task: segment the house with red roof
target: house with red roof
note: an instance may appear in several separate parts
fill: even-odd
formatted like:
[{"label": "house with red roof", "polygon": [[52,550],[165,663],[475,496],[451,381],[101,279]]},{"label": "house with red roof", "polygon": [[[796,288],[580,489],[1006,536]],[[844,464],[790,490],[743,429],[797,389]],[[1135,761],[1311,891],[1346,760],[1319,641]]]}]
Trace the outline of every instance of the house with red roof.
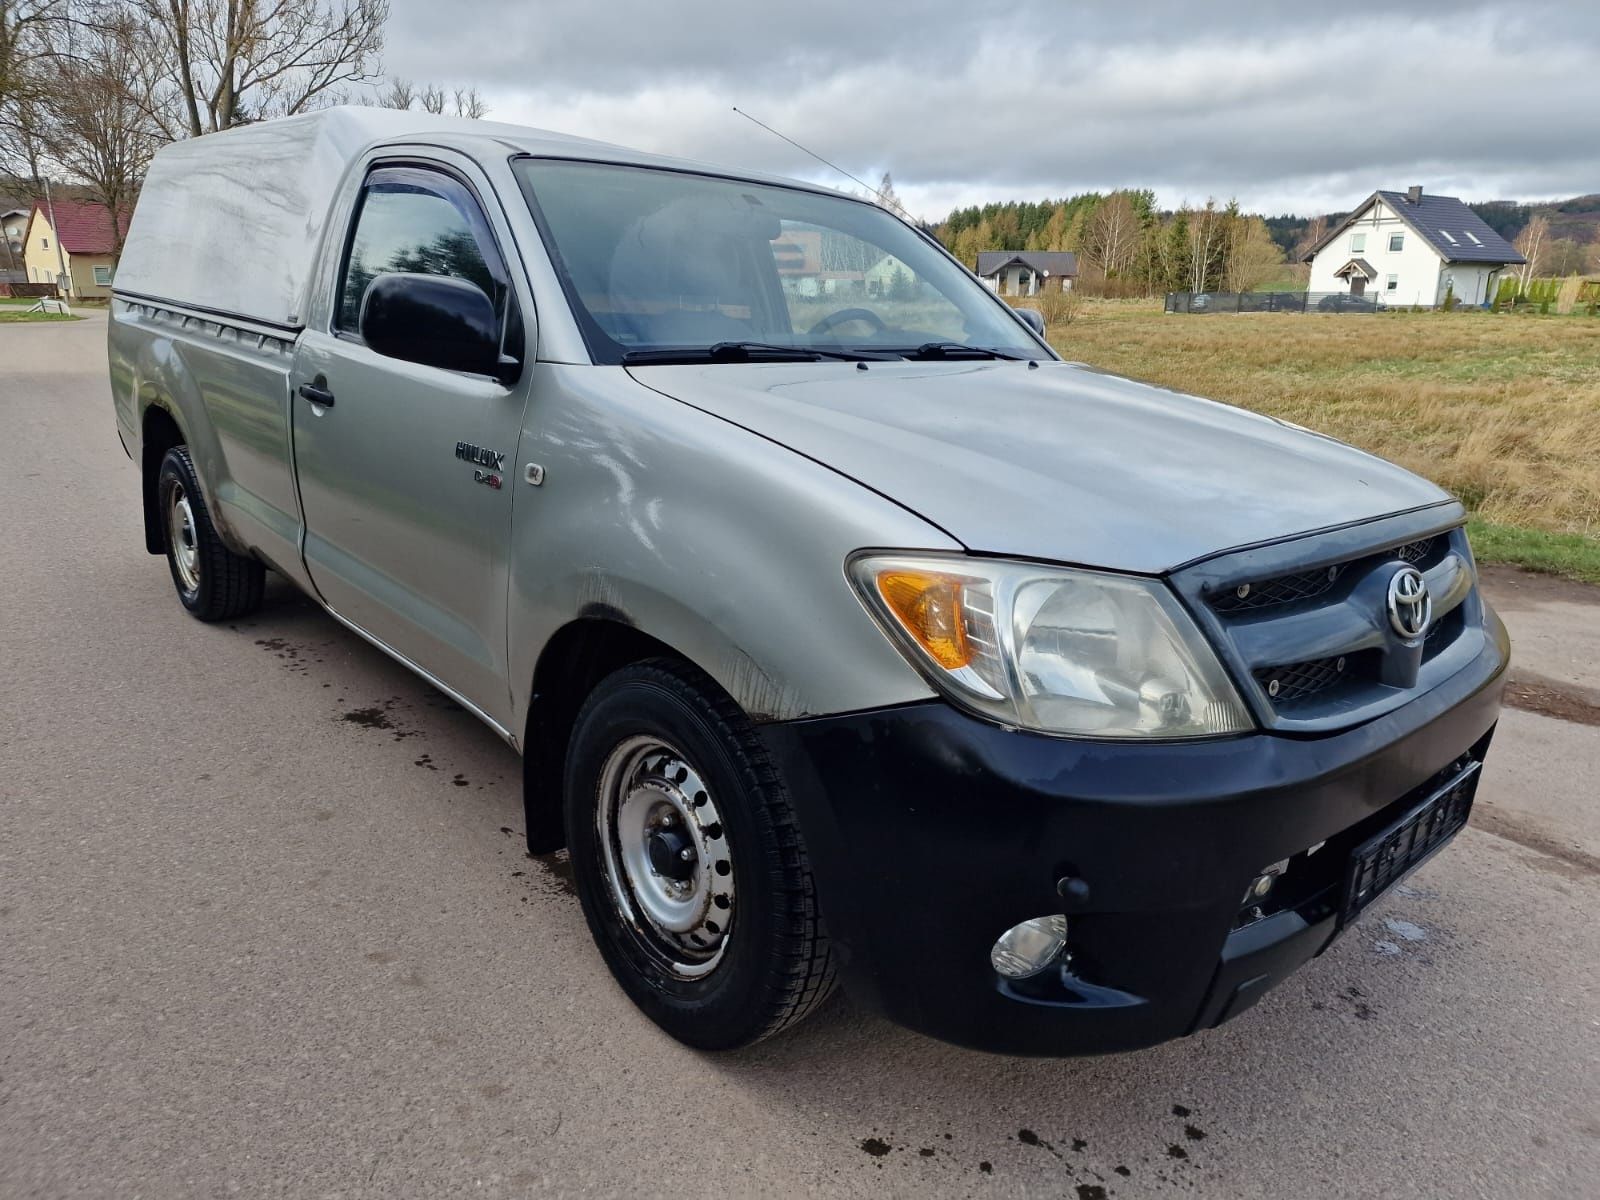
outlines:
[{"label": "house with red roof", "polygon": [[[63,295],[79,299],[109,297],[120,239],[116,238],[110,214],[104,206],[92,202],[61,198],[48,208],[43,200],[34,203],[23,246],[28,283],[55,282]],[[123,218],[122,231],[126,235],[127,219]]]}]

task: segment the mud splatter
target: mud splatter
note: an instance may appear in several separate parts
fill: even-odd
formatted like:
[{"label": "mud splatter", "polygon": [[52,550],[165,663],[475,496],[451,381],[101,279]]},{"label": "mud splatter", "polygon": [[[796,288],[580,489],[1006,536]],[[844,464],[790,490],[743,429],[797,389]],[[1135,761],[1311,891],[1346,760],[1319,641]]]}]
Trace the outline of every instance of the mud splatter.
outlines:
[{"label": "mud splatter", "polygon": [[1097,1184],[1078,1183],[1075,1190],[1078,1200],[1107,1200],[1108,1194],[1107,1189]]},{"label": "mud splatter", "polygon": [[392,730],[394,726],[384,709],[377,705],[347,711],[341,716],[342,721],[368,728]]},{"label": "mud splatter", "polygon": [[1054,1146],[1048,1141],[1042,1138],[1034,1131],[1030,1129],[1024,1128],[1018,1131],[1017,1138],[1022,1144],[1045,1149],[1053,1155],[1060,1157]]},{"label": "mud splatter", "polygon": [[1181,1160],[1185,1160],[1189,1158],[1189,1154],[1182,1146],[1175,1144],[1170,1144],[1167,1149],[1166,1153],[1169,1158]]},{"label": "mud splatter", "polygon": [[860,1149],[874,1158],[880,1158],[889,1154],[892,1148],[890,1144],[878,1137],[868,1137],[859,1143]]},{"label": "mud splatter", "polygon": [[923,1147],[918,1150],[919,1157],[930,1158],[935,1156],[936,1152],[932,1147]]},{"label": "mud splatter", "polygon": [[981,1161],[978,1165],[978,1170],[985,1175],[993,1173],[993,1167],[991,1162],[987,1161]]},{"label": "mud splatter", "polygon": [[546,873],[552,892],[568,896],[577,896],[577,890],[569,852],[564,849],[541,855],[524,855],[529,859],[539,865]]},{"label": "mud splatter", "polygon": [[1192,1124],[1186,1124],[1184,1128],[1185,1137],[1192,1141],[1200,1141],[1206,1139],[1208,1135],[1205,1131]]},{"label": "mud splatter", "polygon": [[1185,1118],[1191,1116],[1191,1110],[1183,1105],[1179,1104],[1174,1104],[1171,1109],[1171,1114],[1176,1117]]}]

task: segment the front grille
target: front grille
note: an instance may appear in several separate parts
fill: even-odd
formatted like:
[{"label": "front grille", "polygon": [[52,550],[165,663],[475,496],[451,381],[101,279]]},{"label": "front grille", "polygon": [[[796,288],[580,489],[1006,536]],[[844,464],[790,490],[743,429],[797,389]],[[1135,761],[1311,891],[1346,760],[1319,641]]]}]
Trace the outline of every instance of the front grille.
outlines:
[{"label": "front grille", "polygon": [[[1393,710],[1465,665],[1483,641],[1468,634],[1483,621],[1465,532],[1459,527],[1418,537],[1416,518],[1388,518],[1369,531],[1356,527],[1273,546],[1253,548],[1201,562],[1174,574],[1174,583],[1245,689],[1245,697],[1267,728],[1313,732],[1344,728]],[[1385,594],[1403,563],[1425,573],[1434,602],[1434,619],[1425,642],[1406,641],[1394,632]]]},{"label": "front grille", "polygon": [[1220,613],[1235,613],[1280,605],[1313,598],[1326,592],[1336,581],[1340,572],[1340,566],[1332,566],[1239,585],[1232,591],[1218,595],[1212,601],[1213,607]]},{"label": "front grille", "polygon": [[1214,610],[1221,614],[1229,615],[1309,600],[1326,594],[1350,568],[1396,559],[1415,565],[1433,559],[1441,539],[1430,537],[1412,541],[1375,554],[1369,554],[1347,562],[1243,583],[1212,596],[1209,601]]},{"label": "front grille", "polygon": [[1257,668],[1253,673],[1257,681],[1276,705],[1281,707],[1322,691],[1338,682],[1348,665],[1345,655],[1272,667]]}]

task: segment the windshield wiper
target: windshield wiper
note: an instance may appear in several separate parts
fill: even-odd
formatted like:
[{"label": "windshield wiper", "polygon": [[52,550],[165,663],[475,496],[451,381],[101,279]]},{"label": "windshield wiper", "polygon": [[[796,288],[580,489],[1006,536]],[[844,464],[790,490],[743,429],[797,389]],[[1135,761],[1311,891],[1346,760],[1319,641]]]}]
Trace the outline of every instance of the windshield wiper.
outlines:
[{"label": "windshield wiper", "polygon": [[1021,360],[1031,356],[986,347],[976,346],[954,341],[929,341],[913,349],[896,352],[908,359],[918,360],[931,359],[961,359],[965,358],[988,359]]},{"label": "windshield wiper", "polygon": [[826,359],[849,361],[878,361],[881,355],[832,350],[809,346],[796,346],[754,341],[722,341],[703,347],[666,347],[628,350],[621,356],[623,365],[706,362],[802,362]]}]

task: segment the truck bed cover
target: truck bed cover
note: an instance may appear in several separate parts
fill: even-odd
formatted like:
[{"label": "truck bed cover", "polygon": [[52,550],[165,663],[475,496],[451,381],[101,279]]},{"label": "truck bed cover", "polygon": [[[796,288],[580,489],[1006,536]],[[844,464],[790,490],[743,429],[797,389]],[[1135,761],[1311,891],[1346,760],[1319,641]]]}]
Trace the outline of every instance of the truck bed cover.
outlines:
[{"label": "truck bed cover", "polygon": [[163,199],[138,205],[114,279],[117,294],[152,298],[295,331],[303,324],[305,294],[332,202],[350,163],[372,144],[391,141],[458,142],[464,137],[501,140],[509,151],[603,158],[619,161],[650,161],[648,157],[597,142],[513,125],[395,110],[342,106],[296,117],[260,123],[168,145],[155,156],[145,181],[145,194]]}]

